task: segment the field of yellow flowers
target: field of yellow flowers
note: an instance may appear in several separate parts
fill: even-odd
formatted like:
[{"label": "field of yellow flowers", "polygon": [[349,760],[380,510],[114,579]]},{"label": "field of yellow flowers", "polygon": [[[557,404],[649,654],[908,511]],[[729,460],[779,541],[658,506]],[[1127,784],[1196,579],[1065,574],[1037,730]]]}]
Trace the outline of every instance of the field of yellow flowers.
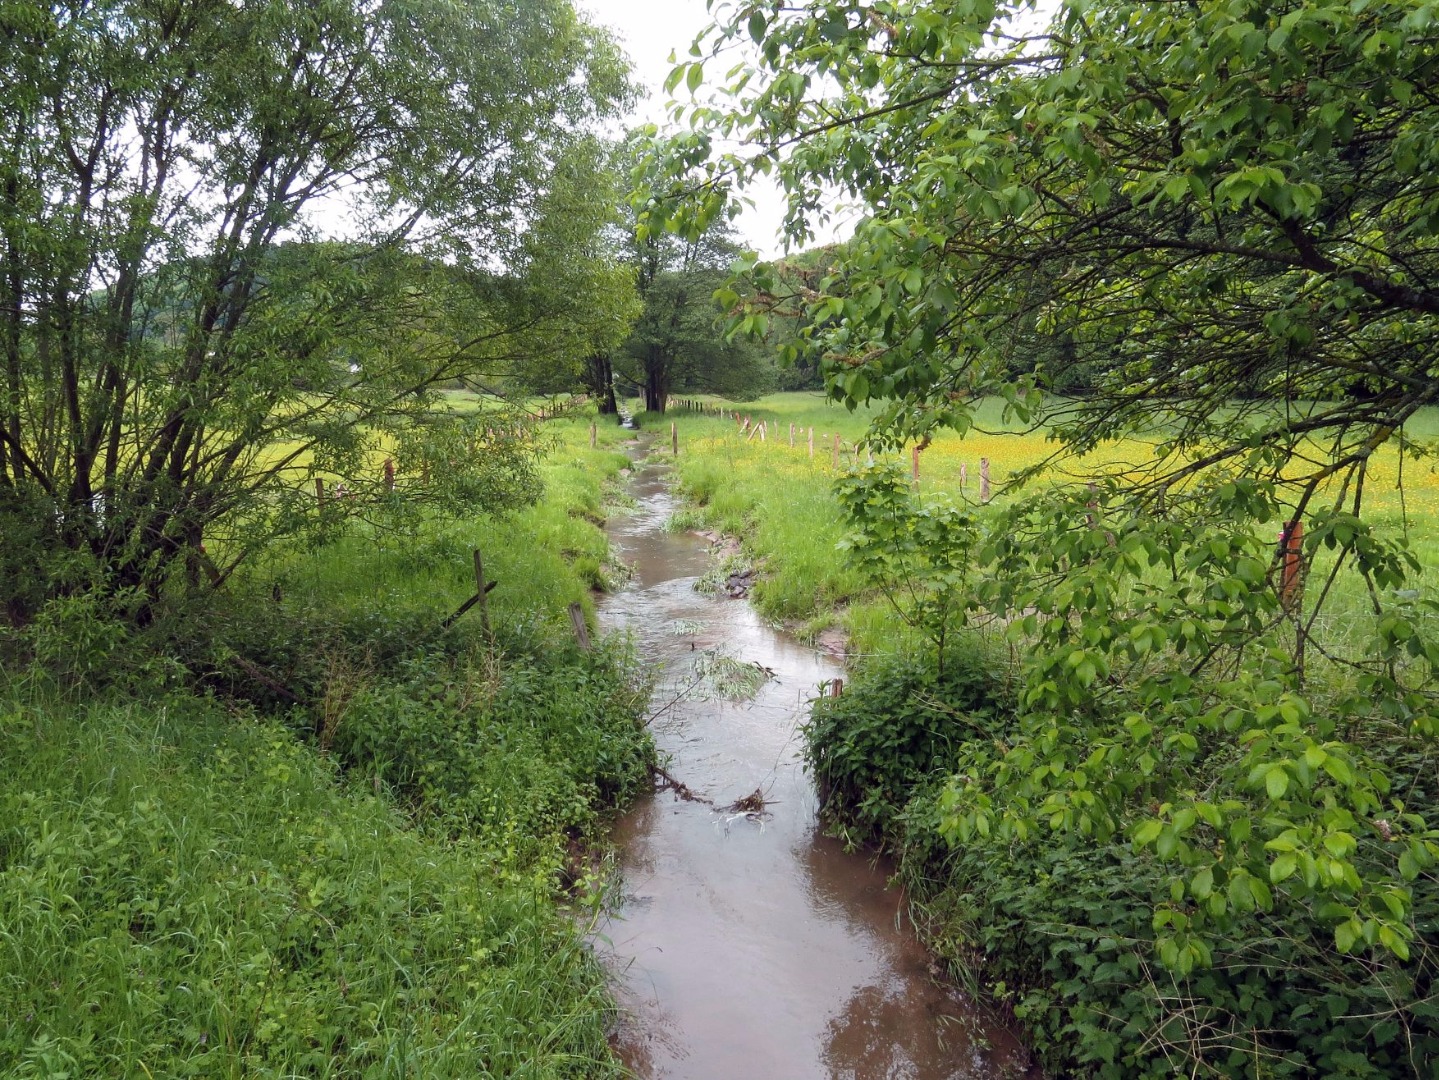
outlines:
[{"label": "field of yellow flowers", "polygon": [[[865,409],[851,413],[811,393],[788,393],[740,405],[702,402],[699,410],[679,408],[662,417],[667,437],[670,422],[676,425],[680,451],[675,465],[680,483],[705,524],[742,537],[751,556],[765,563],[765,573],[755,598],[762,612],[809,635],[841,624],[859,653],[904,647],[905,635],[882,602],[869,595],[836,547],[844,535],[832,486],[836,476],[856,463],[856,445],[871,420]],[[977,428],[963,437],[951,432],[938,436],[919,458],[920,492],[979,503],[984,473],[988,473],[991,499],[1001,502],[1017,473],[1050,460],[1060,448],[1044,431],[1025,431],[1004,419],[1001,403],[987,400],[977,409]],[[1392,444],[1381,449],[1371,462],[1365,490],[1365,515],[1390,533],[1403,533],[1426,565],[1439,561],[1439,465],[1430,459],[1402,458]],[[1070,476],[1117,462],[1142,463],[1152,458],[1152,445],[1138,440],[1113,445],[1088,459],[1062,466]],[[1360,587],[1339,590],[1325,618],[1342,621],[1360,614],[1367,606]],[[1439,409],[1412,422],[1410,436],[1425,438],[1439,435]],[[912,458],[905,454],[889,456],[909,470]],[[662,418],[647,415],[642,422],[657,423]]]}]

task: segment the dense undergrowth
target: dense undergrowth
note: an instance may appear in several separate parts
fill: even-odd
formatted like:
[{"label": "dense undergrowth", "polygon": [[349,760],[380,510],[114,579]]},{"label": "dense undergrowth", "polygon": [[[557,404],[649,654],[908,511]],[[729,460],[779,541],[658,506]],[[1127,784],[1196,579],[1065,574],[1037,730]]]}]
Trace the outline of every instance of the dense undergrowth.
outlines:
[{"label": "dense undergrowth", "polygon": [[[19,1076],[488,1076],[581,1077],[619,1075],[604,1038],[613,1007],[572,913],[559,907],[560,892],[595,899],[574,852],[598,838],[607,814],[647,784],[653,749],[640,718],[648,687],[621,645],[579,650],[565,608],[606,578],[603,487],[626,461],[611,449],[588,450],[584,424],[559,423],[542,503],[503,520],[429,525],[408,537],[356,530],[317,551],[280,553],[200,603],[179,596],[142,630],[127,630],[94,598],[71,597],[5,638],[5,689],[0,694],[0,1074]],[[447,628],[442,622],[473,589],[472,547],[486,552],[492,637],[472,612]]]},{"label": "dense undergrowth", "polygon": [[953,844],[944,834],[945,789],[974,756],[1016,736],[1014,692],[996,679],[980,647],[962,642],[940,676],[932,661],[893,657],[861,667],[842,698],[819,700],[807,728],[807,753],[830,824],[853,842],[878,844],[894,852],[932,946],[1022,1022],[1036,1053],[1052,1075],[1084,1074],[1110,1077],[1233,1076],[1429,1077],[1439,1062],[1439,881],[1431,874],[1415,881],[1415,915],[1420,941],[1409,962],[1376,955],[1360,961],[1336,953],[1326,924],[1302,905],[1248,913],[1231,924],[1208,966],[1181,977],[1155,963],[1154,909],[1171,897],[1172,871],[1119,835],[1107,841],[1072,833],[1050,832],[1022,842],[992,834]]}]

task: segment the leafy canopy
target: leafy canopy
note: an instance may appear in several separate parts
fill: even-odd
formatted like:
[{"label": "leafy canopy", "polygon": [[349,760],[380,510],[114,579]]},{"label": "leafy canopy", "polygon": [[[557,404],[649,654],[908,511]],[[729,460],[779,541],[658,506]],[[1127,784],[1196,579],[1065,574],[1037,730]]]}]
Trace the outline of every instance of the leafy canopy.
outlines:
[{"label": "leafy canopy", "polygon": [[[578,301],[592,284],[609,304],[614,273],[586,241],[611,217],[612,172],[591,130],[628,96],[625,66],[608,36],[583,21],[566,0],[327,0],[302,6],[277,0],[99,0],[93,3],[9,4],[0,15],[5,78],[0,98],[0,512],[39,549],[80,553],[112,588],[154,590],[176,559],[206,540],[231,563],[269,538],[324,523],[303,493],[315,475],[344,480],[372,509],[389,490],[379,471],[386,455],[398,459],[401,500],[440,499],[500,507],[532,491],[531,442],[513,423],[433,416],[435,386],[505,372],[537,356],[579,355],[574,338],[622,334],[606,310],[592,314]],[[5,563],[6,578],[40,581],[39,596],[72,571],[39,558]]]},{"label": "leafy canopy", "polygon": [[[1047,425],[1070,456],[1134,436],[1151,444],[1143,460],[1081,470],[1087,483],[1015,500],[963,544],[976,550],[970,618],[1001,619],[1027,652],[1020,732],[1011,743],[975,749],[948,791],[944,830],[956,840],[996,834],[1023,840],[1049,830],[1127,839],[1174,870],[1172,894],[1155,899],[1160,960],[1181,974],[1211,961],[1211,931],[1254,910],[1302,911],[1330,930],[1337,951],[1411,955],[1413,881],[1434,874],[1433,790],[1410,767],[1431,758],[1436,733],[1430,604],[1407,586],[1419,560],[1397,531],[1376,529],[1365,496],[1380,449],[1413,458],[1431,451],[1404,423],[1439,397],[1439,186],[1439,37],[1435,3],[1213,0],[1182,4],[1069,1],[1046,23],[1024,5],[961,0],[950,3],[741,3],[729,10],[670,81],[694,91],[723,71],[717,97],[681,107],[690,128],[658,140],[654,154],[671,187],[648,206],[647,226],[694,234],[754,177],[774,175],[788,195],[788,235],[803,241],[837,197],[861,202],[867,213],[834,272],[812,289],[792,290],[764,263],[749,274],[758,298],[741,319],[776,309],[800,316],[825,354],[830,395],[849,405],[879,404],[871,444],[894,447],[943,427],[967,431],[978,395],[1003,394],[1018,419]],[[1303,604],[1282,601],[1275,586],[1284,561],[1272,538],[1290,520],[1305,523],[1304,562],[1315,569]],[[1093,394],[1074,401],[1044,395],[1070,362],[1093,368]],[[1318,618],[1327,600],[1350,593],[1369,609],[1351,629]],[[1031,372],[1013,356],[1038,334],[1067,342]],[[893,501],[849,497],[861,536],[879,529],[864,507],[883,504],[894,530]]]}]

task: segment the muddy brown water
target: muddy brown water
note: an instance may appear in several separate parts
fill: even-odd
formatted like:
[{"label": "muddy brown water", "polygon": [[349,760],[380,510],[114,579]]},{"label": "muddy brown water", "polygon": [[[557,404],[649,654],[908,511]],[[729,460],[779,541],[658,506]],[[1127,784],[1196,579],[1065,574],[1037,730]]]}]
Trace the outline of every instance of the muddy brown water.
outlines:
[{"label": "muddy brown water", "polygon": [[[802,765],[799,725],[821,684],[843,674],[837,662],[764,625],[747,601],[701,595],[693,586],[714,563],[701,537],[663,529],[677,505],[660,466],[639,461],[631,485],[638,512],[613,518],[608,532],[618,555],[635,568],[633,583],[602,603],[601,623],[632,634],[641,652],[664,673],[655,694],[652,727],[669,772],[700,798],[689,801],[668,790],[645,799],[616,826],[622,866],[622,895],[601,930],[600,948],[614,971],[625,1016],[617,1041],[622,1058],[639,1077],[696,1080],[800,1080],[811,1078],[934,1080],[1027,1075],[1027,1058],[1010,1033],[987,1018],[957,989],[935,978],[931,962],[906,922],[904,896],[886,887],[887,865],[845,851],[816,824],[816,796]],[[768,667],[774,674],[749,701],[731,703],[693,686],[696,659],[709,653]],[[759,789],[767,802],[763,816],[720,810]]]}]

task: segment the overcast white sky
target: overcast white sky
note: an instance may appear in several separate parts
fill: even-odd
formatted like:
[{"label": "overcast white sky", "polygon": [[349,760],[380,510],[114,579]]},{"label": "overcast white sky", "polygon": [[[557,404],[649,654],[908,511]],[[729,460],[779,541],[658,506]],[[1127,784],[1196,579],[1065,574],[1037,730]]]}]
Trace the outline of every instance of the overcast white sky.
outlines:
[{"label": "overcast white sky", "polygon": [[[577,7],[589,13],[594,21],[613,30],[631,56],[637,80],[649,90],[648,96],[637,105],[632,122],[664,124],[667,98],[662,85],[672,67],[668,60],[672,51],[683,61],[696,35],[712,20],[703,0],[576,0]],[[746,192],[757,203],[753,209],[745,208],[736,224],[745,243],[767,258],[783,253],[779,225],[782,215],[782,199],[774,187]],[[815,243],[828,242],[834,236],[819,236]]]}]

